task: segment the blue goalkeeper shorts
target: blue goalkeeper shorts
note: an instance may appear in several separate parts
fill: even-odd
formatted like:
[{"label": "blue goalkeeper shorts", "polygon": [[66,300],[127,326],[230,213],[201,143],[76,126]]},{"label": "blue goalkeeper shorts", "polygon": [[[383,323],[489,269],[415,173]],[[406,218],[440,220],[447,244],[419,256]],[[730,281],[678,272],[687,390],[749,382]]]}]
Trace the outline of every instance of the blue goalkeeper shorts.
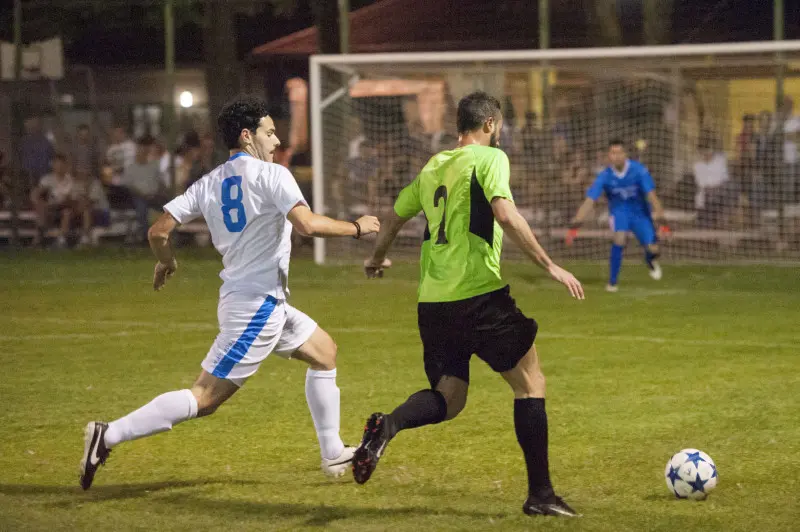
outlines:
[{"label": "blue goalkeeper shorts", "polygon": [[643,214],[634,214],[623,211],[612,214],[609,219],[612,232],[632,232],[642,246],[647,246],[657,242],[657,237],[655,227],[651,217]]}]

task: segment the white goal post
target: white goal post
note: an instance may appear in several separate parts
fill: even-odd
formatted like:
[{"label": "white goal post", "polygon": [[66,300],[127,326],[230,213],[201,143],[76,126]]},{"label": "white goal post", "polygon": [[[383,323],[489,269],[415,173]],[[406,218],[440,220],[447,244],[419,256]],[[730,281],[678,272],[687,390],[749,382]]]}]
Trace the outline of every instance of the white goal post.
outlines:
[{"label": "white goal post", "polygon": [[[310,58],[310,106],[314,212],[350,219],[365,213],[386,214],[400,189],[411,181],[432,154],[455,146],[455,106],[459,98],[476,89],[486,90],[502,101],[505,121],[500,143],[512,163],[512,191],[519,208],[554,255],[571,258],[606,259],[610,232],[604,206],[600,203],[572,246],[563,245],[566,225],[604,161],[604,152],[611,138],[624,141],[630,155],[650,168],[665,206],[674,237],[664,250],[671,258],[709,261],[732,260],[798,260],[800,250],[800,40],[720,44],[507,51],[317,55]],[[353,261],[368,253],[369,242],[315,239],[313,256],[319,265],[331,259]],[[403,229],[393,254],[417,252],[426,223],[421,215]],[[785,100],[777,107],[778,69]]]}]

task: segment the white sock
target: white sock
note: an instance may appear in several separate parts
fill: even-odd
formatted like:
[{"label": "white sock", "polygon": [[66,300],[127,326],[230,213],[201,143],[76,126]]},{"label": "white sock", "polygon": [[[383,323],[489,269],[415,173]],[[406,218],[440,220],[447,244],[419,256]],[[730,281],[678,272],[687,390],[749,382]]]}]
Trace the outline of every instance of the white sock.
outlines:
[{"label": "white sock", "polygon": [[322,457],[328,460],[338,458],[344,450],[344,445],[339,435],[340,423],[340,391],[336,384],[336,378],[337,370],[321,371],[309,369],[307,373],[305,390],[307,401],[318,437]]},{"label": "white sock", "polygon": [[182,422],[196,417],[198,408],[197,401],[189,389],[173,391],[160,395],[147,404],[135,411],[115,421],[111,422],[105,436],[105,445],[110,448],[120,443],[140,438],[169,430],[175,425]]}]

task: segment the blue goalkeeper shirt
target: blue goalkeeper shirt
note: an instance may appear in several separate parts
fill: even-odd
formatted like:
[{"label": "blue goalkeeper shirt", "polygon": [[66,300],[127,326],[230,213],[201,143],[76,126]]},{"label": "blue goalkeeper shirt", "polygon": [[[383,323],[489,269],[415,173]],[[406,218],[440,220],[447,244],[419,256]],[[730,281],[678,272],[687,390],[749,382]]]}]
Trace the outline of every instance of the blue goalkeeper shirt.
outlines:
[{"label": "blue goalkeeper shirt", "polygon": [[609,212],[611,216],[623,216],[632,217],[643,216],[650,217],[650,206],[647,200],[647,194],[656,188],[652,177],[645,166],[635,161],[627,160],[621,173],[610,166],[601,171],[587,192],[587,196],[596,202],[604,192],[609,202]]}]

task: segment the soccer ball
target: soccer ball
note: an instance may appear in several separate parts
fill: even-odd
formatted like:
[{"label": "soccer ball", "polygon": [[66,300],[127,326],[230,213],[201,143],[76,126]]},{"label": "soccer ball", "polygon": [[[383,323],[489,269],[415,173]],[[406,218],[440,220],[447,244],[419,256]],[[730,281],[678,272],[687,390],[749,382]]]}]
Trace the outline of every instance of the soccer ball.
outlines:
[{"label": "soccer ball", "polygon": [[677,498],[684,499],[703,500],[716,487],[718,480],[718,473],[714,462],[709,455],[696,449],[689,448],[682,450],[671,457],[666,466],[665,473],[666,482],[669,489]]}]

